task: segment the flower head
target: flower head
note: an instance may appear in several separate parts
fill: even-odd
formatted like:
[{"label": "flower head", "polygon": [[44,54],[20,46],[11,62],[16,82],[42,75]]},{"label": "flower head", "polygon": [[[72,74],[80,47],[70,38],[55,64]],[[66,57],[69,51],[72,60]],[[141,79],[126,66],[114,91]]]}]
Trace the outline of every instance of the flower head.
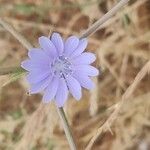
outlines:
[{"label": "flower head", "polygon": [[87,52],[83,52],[87,46],[87,39],[80,39],[75,36],[71,36],[64,41],[61,36],[57,33],[53,33],[51,37],[49,38],[43,36],[39,38],[40,48],[32,48],[28,53],[29,59],[22,62],[21,66],[29,72],[27,76],[27,81],[31,84],[30,93],[32,94],[37,93],[43,91],[44,95],[43,96],[43,103],[47,103],[54,99],[58,107],[62,107],[67,99],[68,97],[68,93],[70,92],[76,100],[80,99],[82,94],[81,87],[88,89],[93,89],[94,85],[90,78],[92,76],[97,76],[99,72],[96,68],[90,65],[90,64],[94,62],[96,58],[94,54]]}]

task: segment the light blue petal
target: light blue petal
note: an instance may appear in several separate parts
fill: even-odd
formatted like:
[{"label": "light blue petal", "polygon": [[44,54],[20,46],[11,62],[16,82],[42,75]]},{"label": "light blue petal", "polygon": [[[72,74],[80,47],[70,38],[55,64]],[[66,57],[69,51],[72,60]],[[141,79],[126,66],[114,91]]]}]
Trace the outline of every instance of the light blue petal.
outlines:
[{"label": "light blue petal", "polygon": [[28,53],[29,58],[34,61],[37,61],[42,62],[46,64],[47,62],[47,65],[50,61],[50,57],[47,56],[42,49],[34,48],[32,48]]},{"label": "light blue petal", "polygon": [[87,89],[93,89],[94,88],[94,84],[90,78],[85,74],[78,71],[77,71],[73,73],[73,76],[76,80],[77,78],[77,80],[80,84],[81,86]]},{"label": "light blue petal", "polygon": [[62,39],[62,38],[59,33],[53,33],[51,37],[51,40],[55,46],[59,55],[61,55],[63,53],[64,49],[64,43]]},{"label": "light blue petal", "polygon": [[58,87],[59,80],[58,77],[54,77],[51,82],[49,86],[45,89],[43,99],[43,103],[48,103],[55,97]]},{"label": "light blue petal", "polygon": [[47,55],[51,57],[52,58],[56,57],[57,56],[57,52],[56,48],[50,39],[44,36],[43,36],[39,38],[39,43],[41,47],[42,49],[43,47],[43,49]]},{"label": "light blue petal", "polygon": [[85,64],[89,64],[93,63],[96,59],[95,55],[92,53],[86,52],[84,53],[83,53],[75,58],[73,60],[72,58],[72,62],[74,65]]},{"label": "light blue petal", "polygon": [[65,81],[62,77],[59,81],[59,84],[55,99],[56,99],[56,105],[59,107],[63,107],[65,102],[66,102],[66,101],[68,97],[68,89]]},{"label": "light blue petal", "polygon": [[45,64],[37,60],[38,61],[28,60],[30,59],[26,60],[21,63],[21,67],[28,71],[31,71],[39,69],[46,70],[48,70],[50,68],[48,64]]},{"label": "light blue petal", "polygon": [[21,65],[22,68],[28,71],[32,70],[33,66],[32,65],[31,60],[26,60],[22,62]]},{"label": "light blue petal", "polygon": [[80,100],[82,95],[81,88],[81,87],[78,81],[73,77],[69,75],[66,77],[67,85],[68,87],[70,92],[76,100]]},{"label": "light blue petal", "polygon": [[52,76],[48,77],[41,81],[35,84],[31,85],[30,93],[32,94],[37,93],[45,89],[50,83],[52,79]]},{"label": "light blue petal", "polygon": [[73,53],[69,56],[72,58],[73,58],[80,55],[86,48],[88,43],[86,38],[82,39],[79,41],[79,44],[75,51],[73,51]]},{"label": "light blue petal", "polygon": [[65,55],[69,56],[71,53],[72,55],[72,53],[77,47],[79,43],[79,38],[78,38],[75,36],[71,36],[66,40],[65,45],[65,49],[64,47],[65,53]]},{"label": "light blue petal", "polygon": [[30,84],[34,84],[39,82],[43,80],[52,74],[50,72],[49,70],[45,71],[41,70],[35,70],[37,71],[33,71],[28,74],[26,78],[27,78],[27,80]]},{"label": "light blue petal", "polygon": [[78,65],[74,66],[75,71],[80,71],[80,72],[88,75],[89,76],[95,76],[99,75],[99,70],[94,67],[90,65]]}]

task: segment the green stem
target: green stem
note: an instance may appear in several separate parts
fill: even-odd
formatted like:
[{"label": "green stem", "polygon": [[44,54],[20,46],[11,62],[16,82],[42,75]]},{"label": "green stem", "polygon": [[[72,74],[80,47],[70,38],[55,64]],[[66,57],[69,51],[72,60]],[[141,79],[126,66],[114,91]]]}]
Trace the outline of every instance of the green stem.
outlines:
[{"label": "green stem", "polygon": [[58,108],[57,106],[57,110],[60,118],[62,122],[63,126],[66,136],[67,139],[71,150],[76,150],[77,149],[75,143],[71,130],[68,122],[64,111],[62,107]]}]

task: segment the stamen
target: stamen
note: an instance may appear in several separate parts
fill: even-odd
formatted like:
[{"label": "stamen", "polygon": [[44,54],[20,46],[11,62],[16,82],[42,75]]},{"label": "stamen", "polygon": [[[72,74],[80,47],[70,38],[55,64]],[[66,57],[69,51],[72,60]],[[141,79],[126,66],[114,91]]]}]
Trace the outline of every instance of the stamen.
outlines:
[{"label": "stamen", "polygon": [[60,56],[60,57],[56,59],[52,65],[52,68],[55,75],[59,75],[61,77],[67,76],[72,73],[72,65],[68,58],[64,56]]}]

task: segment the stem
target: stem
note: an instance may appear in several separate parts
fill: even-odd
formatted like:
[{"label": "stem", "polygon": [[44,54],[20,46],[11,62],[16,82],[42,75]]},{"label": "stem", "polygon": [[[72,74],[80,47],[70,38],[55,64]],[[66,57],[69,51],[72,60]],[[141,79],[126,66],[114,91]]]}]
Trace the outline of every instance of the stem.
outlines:
[{"label": "stem", "polygon": [[117,13],[118,10],[128,3],[129,0],[120,0],[120,2],[119,2],[109,11],[101,18],[90,27],[82,34],[80,38],[85,38],[96,32],[100,27],[100,26],[113,16],[116,12]]},{"label": "stem", "polygon": [[73,136],[68,122],[64,111],[62,107],[58,108],[57,106],[57,109],[58,113],[63,125],[66,136],[67,139],[70,146],[70,149],[72,150],[76,150],[77,149],[75,144]]}]

